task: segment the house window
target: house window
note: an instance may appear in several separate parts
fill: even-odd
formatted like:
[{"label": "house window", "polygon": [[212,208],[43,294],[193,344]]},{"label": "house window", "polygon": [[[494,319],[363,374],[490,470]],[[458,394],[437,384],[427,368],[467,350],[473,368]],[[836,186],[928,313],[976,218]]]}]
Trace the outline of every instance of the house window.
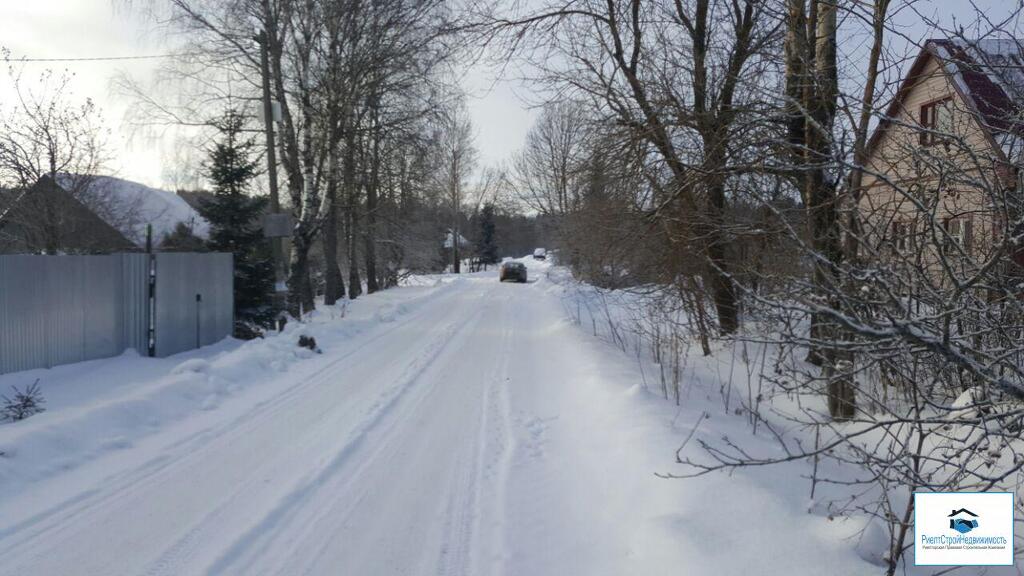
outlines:
[{"label": "house window", "polygon": [[894,221],[892,224],[892,243],[897,252],[903,253],[913,247],[912,228],[909,222],[905,221]]},{"label": "house window", "polygon": [[919,135],[921,145],[930,145],[945,142],[952,130],[952,98],[945,98],[922,105],[920,109],[920,122],[922,129]]},{"label": "house window", "polygon": [[967,217],[957,217],[953,218],[947,218],[944,223],[947,235],[947,242],[954,243],[962,248],[966,253],[970,253],[972,246],[973,228],[973,224],[971,219]]}]

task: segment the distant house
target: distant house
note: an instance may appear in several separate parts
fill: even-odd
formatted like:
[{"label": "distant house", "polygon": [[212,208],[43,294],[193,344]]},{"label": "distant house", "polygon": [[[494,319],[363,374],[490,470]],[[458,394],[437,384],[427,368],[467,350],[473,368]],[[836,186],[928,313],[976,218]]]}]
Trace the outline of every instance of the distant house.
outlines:
[{"label": "distant house", "polygon": [[[443,244],[443,248],[446,250],[451,250],[453,246],[453,234],[451,229],[448,229],[445,233]],[[460,250],[471,246],[471,243],[460,233],[458,236],[459,246]]]},{"label": "distant house", "polygon": [[1015,39],[991,39],[976,41],[933,39],[926,42],[869,141],[865,175],[860,192],[859,209],[865,226],[863,249],[879,256],[908,253],[928,245],[929,250],[919,250],[926,266],[936,266],[938,252],[955,254],[964,261],[982,261],[1006,236],[1008,224],[1020,215],[1018,172],[1024,158],[1024,44]]},{"label": "distant house", "polygon": [[184,229],[202,239],[209,234],[209,225],[191,205],[176,194],[117,178],[59,175],[56,182],[46,176],[29,189],[0,190],[0,253],[52,253],[85,254],[136,251],[146,248],[148,230],[152,230],[153,247],[158,248],[169,236],[179,240]]},{"label": "distant house", "polygon": [[451,264],[453,259],[453,248],[456,235],[458,242],[459,257],[462,262],[471,256],[472,247],[472,243],[461,234],[454,235],[451,229],[446,229],[442,238],[442,244],[440,252],[440,263],[443,268]]}]

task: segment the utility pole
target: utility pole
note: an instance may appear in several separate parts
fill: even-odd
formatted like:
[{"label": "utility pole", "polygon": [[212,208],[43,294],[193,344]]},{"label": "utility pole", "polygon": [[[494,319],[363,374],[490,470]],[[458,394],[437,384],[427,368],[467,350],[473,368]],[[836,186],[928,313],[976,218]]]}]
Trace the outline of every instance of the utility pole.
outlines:
[{"label": "utility pole", "polygon": [[[275,120],[273,102],[271,96],[271,86],[269,64],[270,41],[265,30],[261,30],[255,38],[260,47],[261,63],[263,111],[265,126],[266,152],[270,197],[271,212],[275,215],[279,214],[281,210],[278,186],[274,124]],[[274,262],[275,278],[275,290],[279,291],[286,277],[283,243],[281,237],[271,237]]]},{"label": "utility pole", "polygon": [[459,247],[459,215],[461,200],[460,196],[458,175],[459,173],[459,152],[453,152],[452,167],[452,179],[451,186],[453,210],[452,219],[451,238],[452,236],[453,273],[457,274],[461,274],[461,257]]}]

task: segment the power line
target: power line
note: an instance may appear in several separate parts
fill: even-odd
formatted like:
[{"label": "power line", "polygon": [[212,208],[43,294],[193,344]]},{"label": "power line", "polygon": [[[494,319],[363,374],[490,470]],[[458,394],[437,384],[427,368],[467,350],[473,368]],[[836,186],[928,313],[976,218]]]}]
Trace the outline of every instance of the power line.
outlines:
[{"label": "power line", "polygon": [[148,55],[126,56],[94,57],[60,58],[10,58],[6,60],[9,62],[41,63],[50,62],[85,62],[108,61],[141,60],[169,58],[179,56],[189,56],[194,54],[170,54]]}]

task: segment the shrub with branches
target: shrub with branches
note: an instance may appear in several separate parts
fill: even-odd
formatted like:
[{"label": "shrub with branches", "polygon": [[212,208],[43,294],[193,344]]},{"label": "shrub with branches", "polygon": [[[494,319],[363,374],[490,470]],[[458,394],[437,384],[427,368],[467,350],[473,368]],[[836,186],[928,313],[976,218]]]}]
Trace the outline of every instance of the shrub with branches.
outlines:
[{"label": "shrub with branches", "polygon": [[0,395],[2,402],[0,409],[0,421],[7,421],[14,422],[23,420],[31,416],[46,411],[43,406],[45,402],[40,389],[38,380],[21,390],[12,385],[13,394],[9,397],[5,395]]}]

